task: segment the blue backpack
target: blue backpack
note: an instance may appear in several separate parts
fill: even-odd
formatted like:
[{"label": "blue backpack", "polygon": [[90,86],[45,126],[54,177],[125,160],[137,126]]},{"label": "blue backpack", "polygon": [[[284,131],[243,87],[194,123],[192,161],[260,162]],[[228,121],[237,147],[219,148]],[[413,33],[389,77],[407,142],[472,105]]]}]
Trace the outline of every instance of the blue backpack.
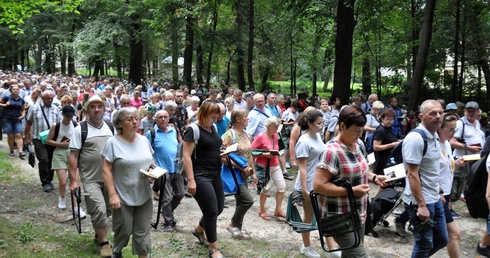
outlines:
[{"label": "blue backpack", "polygon": [[372,132],[366,139],[366,142],[365,142],[367,153],[369,154],[373,152],[374,152],[374,145],[373,147],[374,136],[376,131],[380,126],[382,127],[382,125],[380,125],[376,128],[376,130]]}]

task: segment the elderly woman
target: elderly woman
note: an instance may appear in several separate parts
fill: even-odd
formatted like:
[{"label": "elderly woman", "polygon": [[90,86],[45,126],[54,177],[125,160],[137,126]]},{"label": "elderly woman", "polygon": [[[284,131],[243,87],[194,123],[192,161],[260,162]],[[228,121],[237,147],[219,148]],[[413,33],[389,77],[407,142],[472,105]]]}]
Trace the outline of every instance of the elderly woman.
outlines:
[{"label": "elderly woman", "polygon": [[246,110],[240,108],[232,111],[231,118],[230,124],[231,128],[222,136],[223,146],[224,148],[236,143],[238,144],[238,154],[248,159],[248,166],[244,168],[233,163],[234,167],[242,171],[241,175],[245,184],[240,186],[239,187],[239,194],[235,195],[236,205],[235,211],[230,223],[227,226],[227,230],[233,237],[241,239],[251,239],[251,235],[242,228],[243,224],[243,219],[246,213],[253,204],[254,200],[247,186],[249,176],[253,178],[252,184],[256,186],[258,180],[255,174],[254,162],[251,153],[252,148],[250,136],[248,134],[245,129],[248,123],[248,114]]},{"label": "elderly woman", "polygon": [[[353,105],[344,107],[339,114],[338,122],[339,130],[338,135],[334,137],[332,141],[328,142],[322,155],[314,176],[313,185],[313,189],[315,192],[326,196],[325,202],[319,203],[324,214],[333,215],[342,214],[345,212],[344,208],[348,206],[347,191],[346,189],[331,182],[335,178],[343,179],[349,181],[352,186],[356,201],[356,205],[358,209],[361,223],[359,235],[361,236],[361,243],[355,248],[344,250],[342,252],[342,257],[368,257],[368,256],[363,244],[364,228],[364,222],[366,219],[367,199],[370,188],[368,183],[368,179],[379,185],[384,186],[385,176],[379,176],[369,171],[365,148],[360,138],[362,134],[366,121],[366,116],[361,108]],[[354,245],[354,233],[346,233],[348,234],[337,235],[333,237],[341,249]]]},{"label": "elderly woman", "polygon": [[282,203],[286,186],[279,162],[278,153],[279,148],[277,130],[281,121],[276,117],[269,117],[265,122],[266,130],[255,137],[251,147],[254,149],[264,149],[269,151],[261,154],[257,157],[255,165],[256,171],[264,171],[269,170],[269,180],[263,188],[260,194],[260,207],[258,213],[261,218],[265,220],[271,220],[265,209],[265,204],[269,192],[274,184],[276,188],[276,203],[274,215],[276,217],[280,217],[285,218],[286,216],[282,209]]},{"label": "elderly woman", "polygon": [[199,107],[200,100],[199,97],[195,96],[192,96],[191,99],[191,103],[189,107],[187,107],[188,119],[188,123],[191,123],[196,121],[197,119],[197,114]]},{"label": "elderly woman", "polygon": [[182,142],[182,136],[179,125],[179,121],[177,117],[173,115],[176,113],[177,105],[174,101],[170,100],[164,103],[164,110],[168,113],[170,118],[169,123],[172,127],[174,127],[177,132],[177,136],[179,143]]},{"label": "elderly woman", "polygon": [[213,125],[220,113],[220,109],[218,105],[210,101],[204,103],[199,110],[197,116],[197,124],[200,136],[196,145],[194,137],[194,130],[191,126],[185,133],[183,145],[183,160],[184,168],[188,182],[188,193],[194,196],[203,214],[197,226],[193,229],[192,233],[202,245],[206,244],[206,239],[209,244],[209,256],[214,258],[223,257],[218,247],[217,234],[217,218],[222,211],[224,206],[224,193],[221,175],[221,160],[220,153],[222,141]]},{"label": "elderly woman", "polygon": [[141,169],[147,170],[153,162],[152,155],[153,151],[149,142],[146,137],[139,134],[139,127],[138,112],[136,108],[132,107],[125,107],[120,109],[115,113],[113,123],[118,133],[107,141],[101,153],[102,159],[102,170],[104,181],[104,185],[108,192],[110,205],[113,210],[113,228],[114,234],[113,257],[122,257],[122,249],[127,246],[130,237],[132,234],[132,246],[133,254],[139,257],[147,257],[151,250],[150,223],[153,210],[151,196],[152,198],[152,192],[150,184],[151,180],[138,171]]},{"label": "elderly woman", "polygon": [[387,108],[382,112],[380,116],[381,124],[374,133],[373,142],[373,146],[376,162],[374,165],[374,173],[378,175],[384,175],[384,168],[386,168],[389,161],[389,158],[393,148],[397,146],[400,142],[396,136],[394,130],[391,128],[395,118],[395,113],[393,109]]},{"label": "elderly woman", "polygon": [[366,133],[365,136],[365,141],[369,135],[374,132],[381,122],[380,121],[379,116],[384,107],[384,104],[380,101],[376,101],[372,103],[372,107],[370,112],[366,114],[366,117],[367,121],[365,126],[364,129]]},{"label": "elderly woman", "polygon": [[226,108],[226,112],[225,114],[230,120],[231,118],[231,114],[233,110],[235,101],[233,97],[227,97],[224,102]]},{"label": "elderly woman", "polygon": [[130,105],[136,108],[138,108],[142,106],[143,104],[143,99],[141,97],[141,92],[137,90],[135,90],[131,99],[130,100]]}]

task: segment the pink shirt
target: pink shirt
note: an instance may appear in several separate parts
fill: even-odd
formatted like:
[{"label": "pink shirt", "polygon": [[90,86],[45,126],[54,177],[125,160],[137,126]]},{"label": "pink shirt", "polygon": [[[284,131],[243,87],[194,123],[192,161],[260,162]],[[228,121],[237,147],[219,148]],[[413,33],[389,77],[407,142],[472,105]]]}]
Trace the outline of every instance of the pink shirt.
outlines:
[{"label": "pink shirt", "polygon": [[[273,150],[277,150],[279,149],[278,142],[278,138],[277,134],[274,134],[274,138],[273,142],[267,137],[266,132],[262,132],[255,138],[252,144],[252,149],[260,149]],[[273,156],[270,161],[270,167],[279,166],[279,161],[278,156]],[[256,161],[255,162],[261,165],[266,166],[267,166],[267,158],[263,157],[257,157]]]},{"label": "pink shirt", "polygon": [[131,98],[130,101],[130,105],[136,108],[138,108],[142,106],[143,104],[143,102],[141,98],[140,98],[137,100],[136,100],[133,98]]}]

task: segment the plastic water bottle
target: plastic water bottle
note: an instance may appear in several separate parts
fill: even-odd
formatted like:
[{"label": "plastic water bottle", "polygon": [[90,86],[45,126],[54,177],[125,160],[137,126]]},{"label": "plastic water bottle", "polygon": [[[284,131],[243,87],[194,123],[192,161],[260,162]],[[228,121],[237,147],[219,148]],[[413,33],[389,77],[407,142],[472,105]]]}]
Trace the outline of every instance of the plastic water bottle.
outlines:
[{"label": "plastic water bottle", "polygon": [[389,166],[397,165],[396,164],[394,157],[390,157]]}]

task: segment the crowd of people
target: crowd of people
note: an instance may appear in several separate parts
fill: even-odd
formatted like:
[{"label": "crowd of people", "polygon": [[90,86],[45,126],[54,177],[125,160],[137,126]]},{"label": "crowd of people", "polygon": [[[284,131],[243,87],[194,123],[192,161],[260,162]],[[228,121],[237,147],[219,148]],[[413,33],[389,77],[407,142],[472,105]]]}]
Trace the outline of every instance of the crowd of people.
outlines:
[{"label": "crowd of people", "polygon": [[[376,94],[354,96],[350,105],[341,106],[338,96],[321,99],[302,94],[292,97],[268,90],[264,93],[246,92],[226,86],[213,88],[184,86],[177,87],[169,83],[149,82],[144,86],[121,82],[111,78],[100,81],[90,78],[0,71],[2,85],[0,105],[2,129],[7,136],[10,155],[25,159],[25,146],[33,144],[42,190],[48,193],[56,189],[53,183],[54,171],[58,178],[58,209],[66,209],[67,188],[74,192],[80,186],[84,194],[84,199],[102,257],[119,257],[132,236],[132,252],[140,257],[147,257],[151,252],[150,223],[153,210],[153,199],[160,203],[164,232],[174,232],[177,224],[174,212],[185,195],[193,197],[203,214],[191,232],[201,245],[209,247],[209,257],[223,257],[218,242],[217,219],[223,210],[225,195],[221,174],[229,159],[221,154],[226,147],[237,143],[237,154],[246,160],[245,165],[231,160],[231,165],[240,177],[234,214],[226,228],[233,238],[251,239],[254,235],[243,227],[244,217],[254,202],[249,186],[256,186],[260,201],[257,219],[287,218],[282,206],[288,180],[296,180],[292,191],[300,196],[304,212],[303,223],[311,223],[315,216],[309,194],[312,190],[325,196],[321,209],[326,214],[343,214],[347,205],[346,189],[332,183],[339,177],[352,183],[361,226],[359,233],[364,237],[364,226],[368,218],[369,181],[378,186],[378,193],[394,185],[385,181],[384,169],[389,166],[392,150],[403,141],[402,152],[407,173],[403,195],[404,210],[395,217],[396,234],[400,237],[407,237],[406,224],[413,215],[425,223],[432,219],[436,226],[421,235],[416,234],[412,257],[428,257],[447,245],[448,257],[460,257],[459,241],[460,231],[455,220],[461,217],[453,208],[453,203],[464,198],[462,194],[469,171],[469,162],[464,162],[463,155],[479,153],[489,148],[487,115],[475,101],[446,103],[442,100],[425,100],[417,110],[409,111],[393,97],[385,105]],[[329,237],[325,240],[329,249],[344,248],[353,244],[353,234]],[[331,253],[338,257],[368,257],[362,238],[357,247]],[[321,257],[311,244],[309,232],[303,232],[300,252],[308,257]],[[149,170],[155,166],[161,167],[168,171],[161,179],[153,179],[140,173],[140,169]],[[479,254],[490,258],[490,241],[486,237],[476,246]],[[273,213],[268,212],[265,203],[275,187],[275,201]],[[114,235],[113,244],[107,237],[111,218]],[[373,152],[376,162],[370,167],[368,160],[369,152]],[[178,155],[182,156],[184,173],[179,173]],[[287,171],[292,168],[299,170],[296,177]],[[80,218],[87,214],[80,209]]]}]

